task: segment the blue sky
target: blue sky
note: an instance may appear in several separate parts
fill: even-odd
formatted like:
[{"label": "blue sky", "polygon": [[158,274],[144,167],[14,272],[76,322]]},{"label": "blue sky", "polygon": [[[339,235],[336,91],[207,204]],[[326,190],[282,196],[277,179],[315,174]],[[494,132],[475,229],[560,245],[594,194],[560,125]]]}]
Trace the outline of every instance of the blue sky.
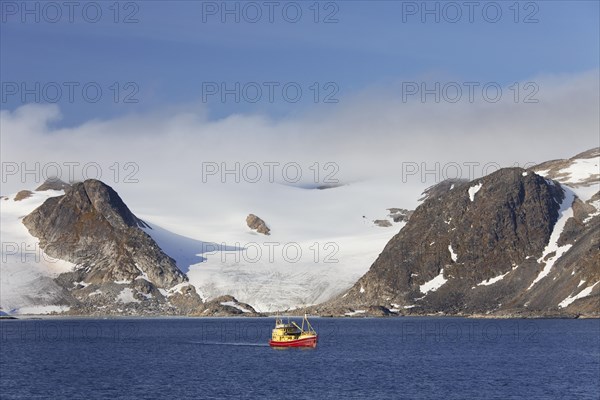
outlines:
[{"label": "blue sky", "polygon": [[[303,13],[297,24],[286,21],[280,7],[274,10],[274,23],[268,22],[266,2],[256,2],[263,13],[258,23],[246,22],[243,17],[254,18],[243,2],[141,1],[120,3],[119,23],[115,23],[112,2],[96,2],[104,13],[97,23],[85,22],[79,9],[74,10],[74,23],[69,23],[65,8],[58,23],[49,22],[54,16],[54,9],[40,10],[40,23],[30,14],[21,22],[21,1],[16,12],[3,4],[0,70],[4,93],[11,82],[30,86],[52,82],[98,83],[103,90],[102,99],[93,104],[84,100],[77,88],[72,104],[64,91],[58,102],[63,117],[58,126],[71,126],[96,118],[105,119],[172,108],[202,108],[212,120],[238,113],[256,113],[282,119],[315,108],[325,112],[365,92],[393,87],[404,81],[456,81],[497,82],[502,85],[533,80],[540,76],[585,73],[599,68],[599,3],[595,1],[556,1],[520,2],[518,18],[511,2],[496,2],[503,14],[496,23],[487,22],[485,17],[495,17],[491,9],[485,16],[482,9],[488,2],[480,2],[473,15],[474,23],[468,22],[467,9],[461,6],[462,17],[455,23],[450,22],[452,9],[442,10],[444,3],[428,2],[428,7],[440,7],[439,24],[431,14],[422,22],[419,8],[416,14],[409,13],[413,4],[422,8],[422,2],[364,1],[319,2],[319,23],[315,23],[314,2],[295,2]],[[298,103],[285,102],[277,90],[273,103],[266,100],[266,91],[256,104],[242,100],[237,104],[230,95],[223,104],[218,94],[201,101],[205,82],[225,83],[229,87],[250,82],[298,83],[304,94]],[[318,81],[322,95],[330,92],[323,85],[333,81],[339,104],[314,103],[310,86]],[[215,4],[219,12],[222,7],[241,7],[240,23],[229,16],[224,24],[218,15],[205,13]],[[3,95],[1,109],[12,110],[24,104],[20,95]],[[119,82],[119,101],[115,104],[110,86]],[[123,103],[124,96],[138,89],[132,98],[139,101],[135,104]],[[132,13],[137,23],[122,23],[125,16]],[[332,13],[337,23],[322,23],[325,16]],[[538,23],[523,23],[529,14]],[[33,102],[30,95],[24,103]]]}]

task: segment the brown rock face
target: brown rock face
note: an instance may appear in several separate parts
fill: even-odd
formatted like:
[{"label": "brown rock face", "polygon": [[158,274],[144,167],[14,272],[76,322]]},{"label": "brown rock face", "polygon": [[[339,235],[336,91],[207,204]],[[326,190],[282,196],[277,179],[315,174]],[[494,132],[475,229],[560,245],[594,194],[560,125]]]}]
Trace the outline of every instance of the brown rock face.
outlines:
[{"label": "brown rock face", "polygon": [[502,314],[534,314],[572,312],[599,312],[598,296],[583,299],[563,309],[558,304],[575,291],[581,279],[591,284],[600,280],[598,234],[600,222],[598,217],[586,224],[572,217],[563,231],[558,244],[572,243],[572,247],[556,262],[547,276],[530,288],[532,283],[546,264],[547,260],[538,261],[550,239],[565,194],[560,184],[519,168],[500,170],[488,176],[469,183],[456,183],[453,188],[429,194],[426,201],[417,208],[407,224],[386,246],[369,270],[347,293],[319,307],[324,312],[339,309],[365,309],[371,306],[382,306],[399,309],[401,314],[428,314],[432,313],[461,314],[493,313]]},{"label": "brown rock face", "polygon": [[169,288],[180,283],[187,281],[187,277],[177,268],[174,261],[161,250],[154,240],[138,227],[145,225],[127,207],[116,192],[111,188],[98,180],[88,180],[82,183],[76,183],[65,195],[48,199],[39,207],[23,219],[24,225],[29,229],[30,233],[40,239],[40,246],[50,256],[68,261],[77,265],[86,273],[79,277],[89,283],[100,283],[120,281],[131,281],[145,274],[154,285],[161,288]]},{"label": "brown rock face", "polygon": [[240,302],[232,296],[228,295],[225,295],[206,302],[203,306],[203,309],[196,315],[209,317],[220,316],[229,316],[233,315],[242,316],[255,316],[259,315],[254,308],[247,304]]},{"label": "brown rock face", "polygon": [[266,235],[270,235],[270,228],[268,228],[266,224],[262,219],[257,216],[253,214],[249,214],[246,219],[246,222],[249,228],[255,230],[259,233]]},{"label": "brown rock face", "polygon": [[27,190],[20,190],[15,196],[14,201],[20,201],[29,198],[33,194],[31,191]]}]

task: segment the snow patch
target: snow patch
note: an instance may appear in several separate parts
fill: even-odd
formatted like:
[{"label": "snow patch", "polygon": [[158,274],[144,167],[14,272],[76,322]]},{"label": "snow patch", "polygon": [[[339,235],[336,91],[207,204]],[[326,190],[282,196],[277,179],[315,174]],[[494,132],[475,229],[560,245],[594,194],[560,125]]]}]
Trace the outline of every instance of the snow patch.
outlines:
[{"label": "snow patch", "polygon": [[493,278],[488,279],[477,284],[477,286],[488,286],[498,282],[501,280],[513,270],[517,268],[515,267],[510,271],[506,272],[506,273]]},{"label": "snow patch", "polygon": [[457,255],[454,251],[451,244],[450,246],[449,244],[448,249],[450,253],[451,257],[451,258],[453,262],[457,262]]},{"label": "snow patch", "polygon": [[360,292],[360,293],[364,293],[365,291],[364,287],[362,286],[361,285]]},{"label": "snow patch", "polygon": [[129,303],[140,303],[140,301],[133,296],[134,292],[131,288],[124,288],[115,299],[119,301],[126,304]]},{"label": "snow patch", "polygon": [[152,282],[146,273],[139,267],[137,263],[135,263],[136,268],[140,271],[141,275],[136,277],[135,280],[139,280],[143,279],[149,282]]},{"label": "snow patch", "polygon": [[478,191],[482,188],[482,183],[480,183],[478,184],[473,186],[468,189],[468,192],[471,203],[472,202],[475,200],[475,196]]},{"label": "snow patch", "polygon": [[536,173],[537,175],[544,176],[544,177],[548,175],[550,171],[550,169],[545,169],[547,170],[542,170],[536,171]]},{"label": "snow patch", "polygon": [[365,310],[357,310],[350,312],[344,314],[347,316],[353,316],[359,314],[363,314],[367,311]]},{"label": "snow patch", "polygon": [[570,183],[578,183],[584,181],[588,179],[595,174],[598,174],[599,169],[598,169],[600,157],[594,157],[596,158],[584,159],[577,159],[572,162],[569,166],[561,170],[561,172],[569,175],[568,179]]},{"label": "snow patch", "polygon": [[581,298],[586,297],[590,295],[593,289],[600,281],[598,281],[593,285],[589,287],[586,288],[576,295],[574,296],[569,296],[559,303],[559,308],[564,308],[566,307],[575,301]]},{"label": "snow patch", "polygon": [[558,246],[558,241],[562,233],[566,223],[573,215],[572,204],[574,200],[574,193],[570,190],[563,190],[565,196],[559,210],[559,217],[555,224],[549,241],[542,255],[537,261],[538,263],[542,263],[547,256],[552,253],[556,254],[545,261],[545,266],[528,288],[529,291],[535,284],[548,275],[554,264],[558,259],[572,247],[571,243],[563,246]]},{"label": "snow patch", "polygon": [[[174,286],[169,289],[165,289],[161,288],[158,289],[161,294],[165,297],[170,297],[174,295],[180,291],[181,289],[185,287],[190,286],[190,282],[184,282]],[[205,301],[205,299],[202,300]]]},{"label": "snow patch", "polygon": [[589,214],[583,221],[584,224],[586,224],[592,220],[595,217],[599,215],[600,215],[600,200],[596,200],[594,201],[586,203],[589,204],[593,206],[596,210],[596,211]]},{"label": "snow patch", "polygon": [[444,278],[443,273],[444,269],[440,269],[440,274],[429,281],[420,286],[420,292],[426,294],[438,290],[441,286],[447,282],[447,279]]}]

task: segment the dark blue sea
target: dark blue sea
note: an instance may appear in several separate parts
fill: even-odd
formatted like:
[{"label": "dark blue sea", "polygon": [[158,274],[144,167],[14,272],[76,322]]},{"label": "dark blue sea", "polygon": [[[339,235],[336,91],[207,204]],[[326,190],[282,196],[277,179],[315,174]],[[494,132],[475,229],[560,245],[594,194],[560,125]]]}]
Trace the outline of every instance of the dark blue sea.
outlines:
[{"label": "dark blue sea", "polygon": [[316,318],[312,321],[320,336],[317,349],[272,349],[266,345],[274,322],[272,318],[202,319],[75,319],[1,320],[0,396],[1,400],[16,399],[269,399],[286,400],[309,399],[600,399],[600,320],[484,320],[448,318],[337,319]]}]

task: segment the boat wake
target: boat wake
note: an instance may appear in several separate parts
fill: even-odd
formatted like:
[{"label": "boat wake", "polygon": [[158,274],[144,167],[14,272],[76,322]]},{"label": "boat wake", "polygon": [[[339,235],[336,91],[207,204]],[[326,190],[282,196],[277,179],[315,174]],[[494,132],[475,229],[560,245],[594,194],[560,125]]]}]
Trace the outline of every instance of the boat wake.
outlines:
[{"label": "boat wake", "polygon": [[189,343],[204,345],[223,346],[238,346],[257,347],[268,347],[270,346],[266,343],[247,343],[225,342],[205,342],[193,341]]}]

